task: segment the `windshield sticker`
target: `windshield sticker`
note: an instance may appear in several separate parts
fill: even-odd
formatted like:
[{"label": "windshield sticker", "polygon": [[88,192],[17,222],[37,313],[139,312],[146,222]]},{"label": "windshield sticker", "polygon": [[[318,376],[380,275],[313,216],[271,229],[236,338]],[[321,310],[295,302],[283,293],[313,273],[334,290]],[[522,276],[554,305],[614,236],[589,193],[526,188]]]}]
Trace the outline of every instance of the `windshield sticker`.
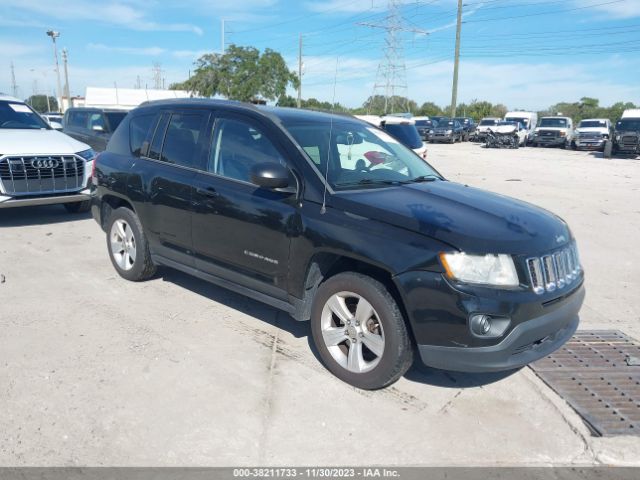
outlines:
[{"label": "windshield sticker", "polygon": [[15,112],[24,113],[31,113],[31,111],[28,106],[27,106],[23,104],[14,104],[10,103],[9,105]]},{"label": "windshield sticker", "polygon": [[366,127],[367,129],[381,140],[387,143],[399,144],[399,142],[394,138],[388,134],[386,132],[375,129],[374,128]]}]

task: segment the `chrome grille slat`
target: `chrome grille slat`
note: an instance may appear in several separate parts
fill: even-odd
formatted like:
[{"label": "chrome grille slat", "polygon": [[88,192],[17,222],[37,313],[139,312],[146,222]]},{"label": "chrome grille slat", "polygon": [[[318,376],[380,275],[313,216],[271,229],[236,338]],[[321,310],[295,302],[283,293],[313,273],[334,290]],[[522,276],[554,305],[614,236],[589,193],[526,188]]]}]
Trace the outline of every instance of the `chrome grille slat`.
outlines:
[{"label": "chrome grille slat", "polygon": [[[0,158],[0,183],[3,187],[6,194],[15,196],[66,193],[75,192],[82,189],[86,165],[86,161],[81,157],[72,154],[70,155],[48,155],[14,156],[8,155]],[[37,160],[55,162],[40,169],[32,163]]]},{"label": "chrome grille slat", "polygon": [[560,290],[568,286],[579,277],[581,269],[576,245],[573,243],[568,246],[560,250],[538,257],[526,258],[526,266],[533,291],[538,294]]}]

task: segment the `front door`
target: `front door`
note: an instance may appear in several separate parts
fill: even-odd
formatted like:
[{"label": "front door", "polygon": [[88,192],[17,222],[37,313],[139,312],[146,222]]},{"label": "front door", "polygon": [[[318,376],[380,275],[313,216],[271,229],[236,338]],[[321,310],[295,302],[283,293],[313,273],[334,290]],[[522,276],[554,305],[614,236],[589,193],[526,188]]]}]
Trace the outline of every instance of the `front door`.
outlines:
[{"label": "front door", "polygon": [[279,162],[287,166],[282,146],[278,143],[275,133],[254,119],[234,114],[229,114],[216,119],[205,172],[197,174],[194,185],[193,244],[197,268],[273,296],[286,299],[286,286],[291,234],[297,214],[295,177],[291,176],[291,187],[278,191],[259,188],[250,181],[250,170],[253,165],[264,162]]}]

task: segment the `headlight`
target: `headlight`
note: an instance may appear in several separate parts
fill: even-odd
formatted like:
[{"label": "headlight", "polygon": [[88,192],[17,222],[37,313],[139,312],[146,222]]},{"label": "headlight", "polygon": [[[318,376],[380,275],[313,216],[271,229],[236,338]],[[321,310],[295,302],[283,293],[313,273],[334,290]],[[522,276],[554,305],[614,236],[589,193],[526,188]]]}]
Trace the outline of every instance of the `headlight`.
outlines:
[{"label": "headlight", "polygon": [[452,134],[454,132],[451,130],[447,130],[446,133],[448,135]]},{"label": "headlight", "polygon": [[93,149],[90,149],[76,153],[78,155],[88,161],[92,161],[95,157],[96,155]]},{"label": "headlight", "polygon": [[503,254],[471,255],[463,253],[441,253],[439,256],[449,278],[456,279],[463,282],[496,286],[501,286],[514,287],[519,285],[518,277],[511,255]]},{"label": "headlight", "polygon": [[620,135],[616,135],[615,138],[616,141],[620,141]]},{"label": "headlight", "polygon": [[560,131],[559,134],[561,136],[566,136],[566,132],[562,131]]},{"label": "headlight", "polygon": [[434,134],[434,130],[430,130],[427,132],[431,135]]}]

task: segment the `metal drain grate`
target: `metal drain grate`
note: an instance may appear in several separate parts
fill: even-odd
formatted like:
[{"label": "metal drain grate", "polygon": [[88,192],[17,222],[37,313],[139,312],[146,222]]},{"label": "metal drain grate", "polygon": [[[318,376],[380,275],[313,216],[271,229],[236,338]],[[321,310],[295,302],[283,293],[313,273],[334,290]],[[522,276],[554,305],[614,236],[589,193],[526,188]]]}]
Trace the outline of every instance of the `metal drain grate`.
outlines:
[{"label": "metal drain grate", "polygon": [[640,344],[620,331],[612,330],[598,330],[594,331],[578,331],[563,347],[547,357],[532,364],[531,368],[547,385],[560,395],[583,417],[594,433],[601,436],[616,435],[640,435]]}]

